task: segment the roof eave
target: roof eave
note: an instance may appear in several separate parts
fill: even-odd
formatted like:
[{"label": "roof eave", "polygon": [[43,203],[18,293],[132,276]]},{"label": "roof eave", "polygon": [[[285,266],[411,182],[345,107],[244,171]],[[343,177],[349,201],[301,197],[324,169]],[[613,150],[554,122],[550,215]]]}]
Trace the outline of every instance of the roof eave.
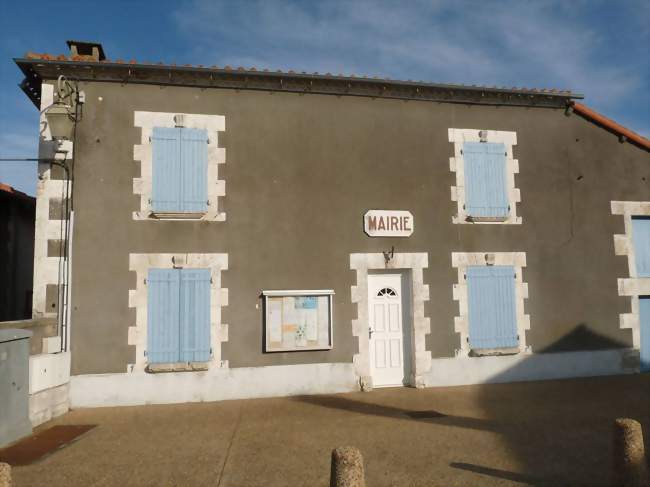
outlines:
[{"label": "roof eave", "polygon": [[26,73],[35,73],[43,79],[54,79],[61,74],[83,81],[96,81],[164,85],[224,88],[357,96],[367,96],[375,98],[393,98],[456,103],[556,107],[564,107],[570,100],[584,98],[579,94],[562,91],[517,89],[511,90],[502,88],[441,84],[410,81],[397,81],[385,79],[286,72],[277,72],[204,67],[125,63],[15,58],[14,62]]},{"label": "roof eave", "polygon": [[32,65],[23,63],[23,64],[17,62],[17,59],[14,60],[25,76],[25,77],[19,85],[20,89],[24,92],[33,104],[40,110],[41,106],[41,90],[42,78],[33,69]]}]

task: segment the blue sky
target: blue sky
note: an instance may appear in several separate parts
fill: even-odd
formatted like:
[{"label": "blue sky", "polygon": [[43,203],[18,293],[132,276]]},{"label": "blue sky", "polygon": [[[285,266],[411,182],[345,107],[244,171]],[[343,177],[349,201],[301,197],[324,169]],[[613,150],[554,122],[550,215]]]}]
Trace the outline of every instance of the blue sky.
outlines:
[{"label": "blue sky", "polygon": [[[510,0],[494,1],[433,0],[389,1],[193,0],[29,1],[0,0],[0,157],[36,157],[38,112],[17,86],[23,75],[11,60],[28,52],[67,53],[66,39],[101,41],[109,59],[138,60],[314,71],[455,83],[572,89],[585,95],[585,103],[646,137],[650,137],[650,0]],[[34,195],[36,176],[34,163],[0,163],[0,180]]]}]

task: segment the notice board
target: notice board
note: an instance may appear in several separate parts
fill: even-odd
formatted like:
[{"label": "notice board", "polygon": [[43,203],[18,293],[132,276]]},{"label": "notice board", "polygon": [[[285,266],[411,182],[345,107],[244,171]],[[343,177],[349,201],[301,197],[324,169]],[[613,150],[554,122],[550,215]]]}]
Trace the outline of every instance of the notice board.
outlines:
[{"label": "notice board", "polygon": [[332,348],[332,297],[334,293],[332,290],[281,290],[279,291],[266,291],[262,293],[264,300],[264,324],[265,352],[305,351],[310,350],[327,350]]}]

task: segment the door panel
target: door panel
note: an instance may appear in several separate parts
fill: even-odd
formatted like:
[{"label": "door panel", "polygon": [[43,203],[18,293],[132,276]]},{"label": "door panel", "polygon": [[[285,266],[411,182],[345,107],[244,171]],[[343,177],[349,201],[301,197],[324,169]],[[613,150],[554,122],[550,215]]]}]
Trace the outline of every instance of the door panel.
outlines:
[{"label": "door panel", "polygon": [[384,322],[384,304],[374,304],[374,328],[376,332],[381,332],[385,331]]},{"label": "door panel", "polygon": [[381,340],[375,343],[375,364],[376,368],[386,368],[386,352],[385,341]]},{"label": "door panel", "polygon": [[401,332],[400,320],[400,316],[401,306],[399,303],[391,303],[388,305],[389,313],[389,321],[390,331],[395,332]]},{"label": "door panel", "polygon": [[402,340],[398,339],[390,339],[390,363],[393,368],[402,366],[402,362],[401,351]]},{"label": "door panel", "polygon": [[374,387],[403,385],[405,381],[405,355],[404,350],[405,342],[402,317],[403,311],[401,278],[400,274],[383,274],[379,275],[369,275],[368,280],[369,304],[369,327],[371,331],[370,342],[371,373]]}]

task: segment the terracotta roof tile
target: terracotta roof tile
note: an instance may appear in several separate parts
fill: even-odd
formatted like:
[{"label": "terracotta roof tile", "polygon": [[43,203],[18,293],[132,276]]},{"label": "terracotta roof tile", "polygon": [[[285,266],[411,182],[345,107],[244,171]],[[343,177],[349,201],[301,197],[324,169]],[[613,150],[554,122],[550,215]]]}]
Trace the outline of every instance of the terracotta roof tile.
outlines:
[{"label": "terracotta roof tile", "polygon": [[649,151],[650,151],[650,141],[644,137],[608,118],[583,104],[575,102],[571,102],[571,106],[575,112],[596,124],[601,126],[619,136],[619,140],[622,142],[629,141]]},{"label": "terracotta roof tile", "polygon": [[8,193],[13,196],[17,198],[28,200],[35,201],[35,198],[23,192],[17,190],[11,186],[7,184],[0,182],[0,192]]}]

